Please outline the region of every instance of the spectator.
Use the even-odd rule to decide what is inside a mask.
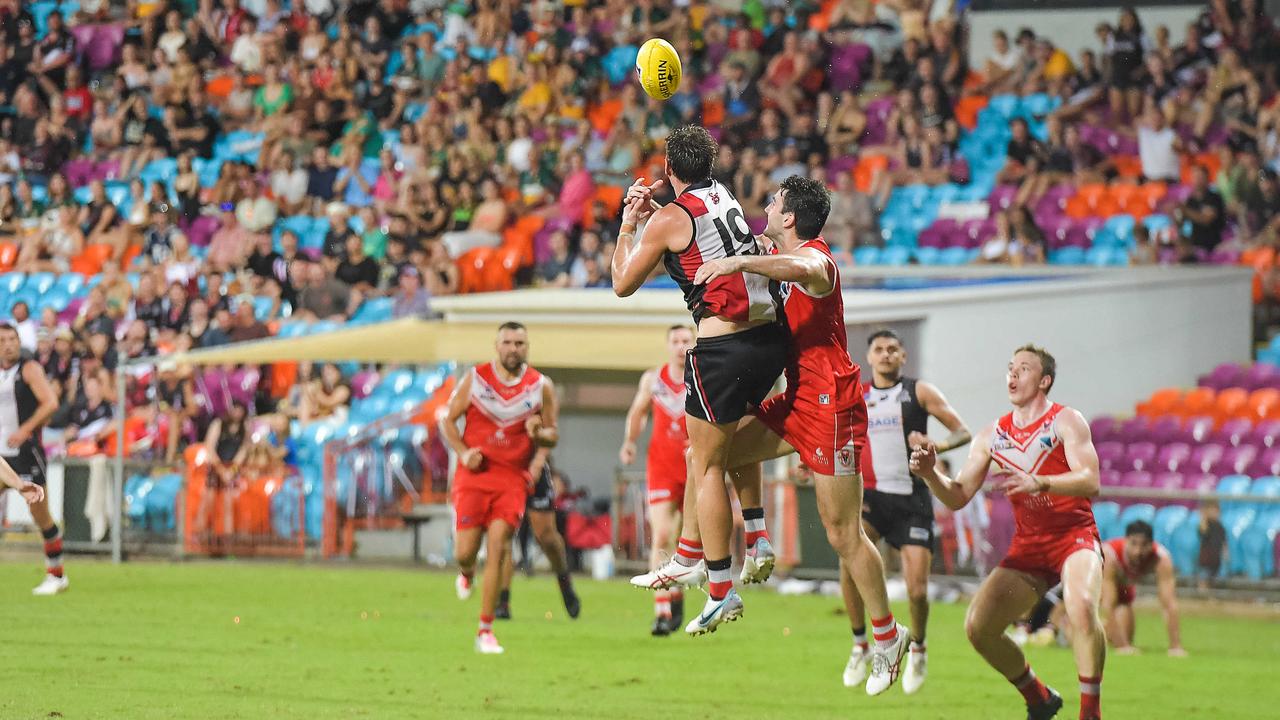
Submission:
[[[230,534],[232,529],[232,503],[233,491],[238,483],[240,467],[243,461],[247,435],[246,419],[247,410],[244,404],[237,400],[232,400],[225,414],[211,422],[205,437],[205,446],[208,453],[209,463],[205,490],[202,494],[196,521],[196,533],[206,533],[212,524],[215,499],[220,492],[223,499],[222,515],[224,520],[224,534]]]
[[[1225,221],[1225,207],[1220,194],[1209,185],[1208,172],[1203,166],[1197,165],[1192,170],[1193,185],[1192,192],[1185,202],[1175,212],[1175,218],[1179,223],[1190,222],[1190,232],[1186,238],[1192,246],[1206,253],[1211,252],[1221,240]]]
[[[1222,564],[1226,559],[1228,550],[1226,532],[1220,520],[1220,506],[1216,500],[1205,500],[1200,503],[1200,520],[1198,529],[1200,544],[1197,566],[1198,584],[1201,590],[1207,589],[1219,575]]]
[[[459,285],[459,275],[457,266],[448,255],[447,250],[443,244],[439,242],[428,243],[427,250],[427,261],[424,276],[426,280],[425,286],[432,296],[439,297],[457,294]]]
[[[1139,19],[1133,8],[1127,7],[1121,10],[1118,26],[1108,36],[1105,48],[1111,70],[1109,82],[1109,101],[1114,118],[1138,117],[1142,104],[1142,86],[1144,70],[1144,55],[1148,42]]]
[[[162,311],[157,329],[162,331],[177,332],[187,325],[189,319],[188,308],[189,294],[185,283],[169,283],[166,295],[162,301]]]
[[[364,241],[358,236],[354,234],[349,234],[346,239],[345,258],[338,265],[335,277],[353,290],[365,294],[369,293],[377,286],[379,271],[377,261],[365,254]]]
[[[37,329],[35,321],[30,316],[30,311],[28,305],[25,301],[19,301],[13,304],[11,311],[12,320],[11,324],[17,332],[20,341],[20,345],[23,350],[29,353],[35,352],[37,344]]]
[[[1135,266],[1153,265],[1159,262],[1158,251],[1151,239],[1148,227],[1138,223],[1133,229],[1134,244],[1129,253],[1129,264]]]
[[[1160,181],[1177,182],[1180,174],[1180,163],[1178,153],[1182,146],[1175,130],[1168,125],[1163,114],[1153,105],[1149,105],[1137,130],[1139,153],[1143,175],[1147,181]]]
[[[570,287],[592,287],[597,286],[588,284],[590,280],[589,275],[588,263],[594,262],[597,272],[597,282],[599,268],[603,266],[604,261],[600,254],[601,243],[599,236],[592,232],[583,232],[579,239],[579,249],[569,271],[570,281]]]
[[[227,344],[231,342],[230,333],[233,328],[233,322],[230,310],[225,307],[219,307],[214,311],[213,319],[208,328],[200,337],[199,347],[205,348],[218,346]]]
[[[75,442],[90,443],[99,448],[110,437],[114,434],[113,411],[110,403],[106,401],[101,380],[98,376],[90,374],[81,377],[84,398],[75,404],[71,410],[70,421],[63,433],[68,445]]]
[[[396,318],[410,317],[427,318],[433,317],[430,305],[430,294],[423,286],[421,277],[417,269],[410,265],[406,265],[399,273],[398,286],[393,295],[392,315]]]
[[[304,424],[311,421],[335,417],[340,420],[346,417],[351,396],[350,388],[345,381],[339,368],[334,363],[326,363],[322,367],[318,378],[312,380],[308,385],[303,395],[299,415],[299,421]]]
[[[164,303],[157,290],[154,273],[141,273],[138,279],[138,289],[134,296],[131,315],[153,329],[160,327],[164,314]]]
[[[1035,174],[1043,164],[1045,157],[1045,149],[1042,143],[1031,135],[1029,127],[1025,119],[1019,117],[1010,121],[1011,137],[1007,146],[1008,160],[997,176],[998,183],[1016,184]]]
[[[301,267],[300,273],[307,279],[298,291],[299,302],[296,315],[304,319],[331,319],[344,320],[349,313],[349,308],[355,300],[349,287],[325,271],[319,263],[301,262],[296,264]]]
[[[108,315],[106,309],[105,296],[101,289],[96,287],[91,289],[86,299],[72,325],[73,329],[82,337],[100,333],[105,335],[114,336],[115,323]]]
[[[570,280],[569,274],[572,266],[573,258],[569,249],[569,237],[562,231],[556,231],[550,236],[549,241],[551,255],[538,265],[536,274],[542,285],[548,287],[568,287]]]
[[[241,300],[235,309],[234,320],[231,330],[228,334],[231,342],[236,343],[263,339],[269,337],[270,333],[265,324],[256,319],[253,304],[249,297]]]
[[[157,369],[158,378],[154,388],[154,412],[156,416],[164,418],[167,432],[164,439],[166,443],[163,456],[166,463],[174,463],[178,457],[182,437],[194,419],[198,406],[189,380],[181,375],[176,364],[171,362],[162,362]]]

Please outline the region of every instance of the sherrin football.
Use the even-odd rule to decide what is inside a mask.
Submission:
[[[659,100],[667,100],[678,90],[682,76],[682,68],[680,59],[674,47],[668,41],[658,38],[654,38],[646,41],[640,48],[636,62],[636,72],[642,88],[650,96]]]

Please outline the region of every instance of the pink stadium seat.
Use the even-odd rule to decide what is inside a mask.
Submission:
[[[1117,429],[1118,439],[1128,443],[1139,442],[1150,440],[1151,421],[1146,417],[1139,415],[1122,421]]]
[[[1129,444],[1126,450],[1125,458],[1122,464],[1122,470],[1126,467],[1133,470],[1151,470],[1154,466],[1158,450],[1154,443],[1146,441]]]
[[[1161,447],[1156,460],[1156,467],[1169,471],[1177,471],[1188,465],[1192,453],[1191,446],[1186,443],[1176,442]]]
[[[1099,459],[1101,469],[1119,469],[1121,464],[1125,457],[1125,447],[1123,443],[1112,441],[1095,444],[1096,449]]]
[[[1192,442],[1198,443],[1208,441],[1212,436],[1215,426],[1215,422],[1213,418],[1208,416],[1189,417],[1184,426],[1189,434]]]
[[[1154,480],[1152,473],[1142,470],[1134,470],[1123,474],[1120,484],[1124,487],[1133,488],[1150,488]]]
[[[1151,423],[1148,435],[1151,440],[1158,444],[1166,444],[1172,442],[1185,442],[1188,436],[1180,419],[1174,416],[1156,417]]]
[[[1257,449],[1250,445],[1236,447],[1229,446],[1225,448],[1222,455],[1212,465],[1211,472],[1219,475],[1240,474],[1247,470],[1258,455]]]
[[[1222,456],[1224,452],[1224,446],[1214,443],[1207,443],[1194,447],[1189,463],[1192,470],[1204,473],[1208,473],[1212,467]]]
[[[1280,446],[1280,421],[1268,420],[1259,423],[1254,427],[1250,439],[1253,444],[1268,448]]]
[[[1100,470],[1099,479],[1101,486],[1106,487],[1117,487],[1121,485],[1123,473],[1117,470],[1111,469]]]
[[[1233,446],[1239,446],[1247,440],[1252,434],[1254,427],[1253,423],[1246,419],[1234,419],[1226,422],[1212,434],[1212,439],[1216,442]]]
[[[1090,422],[1090,426],[1092,438],[1095,444],[1117,439],[1116,428],[1117,424],[1115,418],[1108,416],[1100,416],[1095,418]]]

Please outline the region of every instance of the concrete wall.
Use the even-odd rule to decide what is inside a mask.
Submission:
[[[980,72],[992,50],[992,33],[997,29],[1003,29],[1013,41],[1020,28],[1029,27],[1039,35],[1047,36],[1056,46],[1065,50],[1076,61],[1082,49],[1089,48],[1100,54],[1102,49],[1093,29],[1100,23],[1105,22],[1115,25],[1118,20],[1118,6],[1110,8],[1096,8],[1078,9],[1049,8],[1034,11],[1018,10],[1014,11],[1002,10],[970,11],[966,16],[969,24],[969,66]],[[1168,26],[1172,44],[1182,43],[1186,25],[1196,19],[1202,10],[1203,6],[1138,7],[1138,14],[1149,36],[1159,24]]]

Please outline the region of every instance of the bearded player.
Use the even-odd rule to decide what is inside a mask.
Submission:
[[[729,493],[725,481],[728,451],[741,418],[766,398],[785,365],[790,344],[785,327],[779,321],[778,284],[762,276],[738,272],[722,274],[701,285],[694,279],[702,266],[717,259],[761,255],[763,248],[747,226],[741,206],[729,190],[711,177],[718,145],[705,128],[689,125],[672,131],[666,139],[665,172],[677,198],[662,208],[652,201],[651,192],[662,180],[646,186],[642,178],[631,187],[651,194],[626,200],[612,264],[612,285],[619,298],[633,295],[662,264],[680,287],[697,327],[697,342],[689,352],[684,376],[688,389],[685,407],[692,477],[697,489],[698,524],[704,536],[709,599],[694,622],[700,634],[741,616],[743,607],[730,576],[730,543],[733,525]],[[748,511],[764,513],[761,508],[744,508],[744,518]]]
[[[1020,649],[1005,633],[1005,628],[1026,614],[1051,587],[1062,581],[1065,612],[1074,629],[1072,644],[1080,682],[1080,720],[1101,720],[1100,695],[1106,643],[1097,610],[1102,592],[1103,558],[1090,500],[1099,490],[1098,460],[1087,422],[1078,411],[1050,401],[1047,396],[1056,380],[1056,360],[1045,350],[1030,344],[1016,349],[1007,369],[1007,390],[1013,411],[982,430],[974,440],[966,463],[954,480],[938,471],[936,447],[927,441],[913,449],[911,468],[952,511],[964,507],[981,487],[993,462],[1014,512],[1015,535],[1007,555],[983,583],[969,608],[965,630],[973,646],[987,662],[1019,690],[1027,704],[1028,720],[1053,718],[1064,704],[1061,697],[1037,678]]]
[[[768,223],[764,234],[777,246],[778,254],[724,258],[705,263],[695,276],[695,282],[708,282],[736,271],[758,274],[780,282],[793,348],[786,370],[787,390],[770,398],[740,423],[729,451],[729,468],[745,504],[762,493],[761,462],[796,452],[814,474],[819,510],[830,542],[854,578],[870,609],[876,644],[866,690],[869,695],[879,695],[897,679],[907,647],[908,630],[894,620],[886,592],[882,559],[860,523],[862,486],[858,462],[867,442],[867,409],[861,392],[860,371],[848,354],[839,273],[829,247],[819,235],[830,211],[830,198],[824,184],[798,175],[785,179],[767,207]],[[656,581],[660,586],[672,578],[697,577],[687,572],[678,556],[668,567],[633,580],[637,584]],[[695,531],[687,526],[682,532],[682,542]],[[691,634],[697,632],[696,620],[688,627]]]
[[[652,412],[653,428],[648,447],[645,470],[651,539],[650,568],[655,569],[674,553],[676,546],[674,533],[680,524],[686,485],[685,453],[688,443],[684,411],[686,388],[684,380],[686,353],[694,344],[694,330],[686,325],[674,325],[667,330],[667,363],[643,373],[635,398],[626,416],[625,437],[618,456],[623,466],[630,465],[636,458],[638,440]],[[678,587],[670,591],[662,590],[655,593],[655,616],[651,630],[653,636],[666,636],[683,625],[683,593]]]
[[[1151,575],[1155,576],[1158,597],[1164,613],[1168,642],[1168,655],[1178,657],[1187,655],[1181,645],[1179,612],[1176,595],[1176,573],[1170,553],[1155,541],[1151,525],[1139,519],[1126,526],[1124,537],[1111,540],[1103,545],[1105,561],[1101,605],[1107,636],[1118,654],[1137,654],[1137,649],[1133,645],[1135,629],[1135,618],[1132,605],[1136,596],[1135,584]]]
[[[900,554],[910,610],[912,638],[901,687],[909,695],[919,691],[928,672],[925,639],[929,608],[928,585],[934,537],[934,517],[932,499],[924,482],[910,474],[909,465],[911,446],[926,441],[929,417],[937,419],[950,433],[936,445],[939,454],[970,442],[970,431],[935,384],[903,375],[907,354],[898,335],[887,329],[875,332],[868,338],[867,363],[872,371],[871,382],[863,388],[868,411],[868,452],[863,454],[861,470],[864,484],[863,525],[873,542],[883,539]],[[841,588],[852,629],[854,644],[842,678],[847,687],[863,683],[870,659],[863,602],[851,577],[841,571]]]
[[[63,592],[70,586],[62,564],[62,533],[51,513],[43,488],[46,482],[46,460],[41,438],[44,425],[58,408],[57,398],[39,362],[23,353],[18,333],[13,325],[0,322],[0,453],[4,467],[0,471],[4,484],[19,490],[29,503],[32,517],[44,537],[45,577],[32,591],[35,596],[49,596]],[[35,485],[39,491],[31,489],[29,485]]]
[[[523,517],[535,474],[535,463],[545,463],[545,454],[538,449],[553,447],[558,441],[556,398],[551,380],[527,364],[528,332],[522,324],[508,321],[498,329],[496,361],[471,368],[455,390],[442,423],[443,436],[458,458],[453,484],[453,496],[457,518],[455,553],[460,572],[454,585],[461,600],[470,597],[481,540],[487,540],[488,555],[482,592],[480,619],[474,647],[482,654],[500,654],[504,650],[495,637],[492,626],[500,589],[502,566],[510,561],[510,540]],[[465,416],[466,428],[460,434],[456,422]]]

